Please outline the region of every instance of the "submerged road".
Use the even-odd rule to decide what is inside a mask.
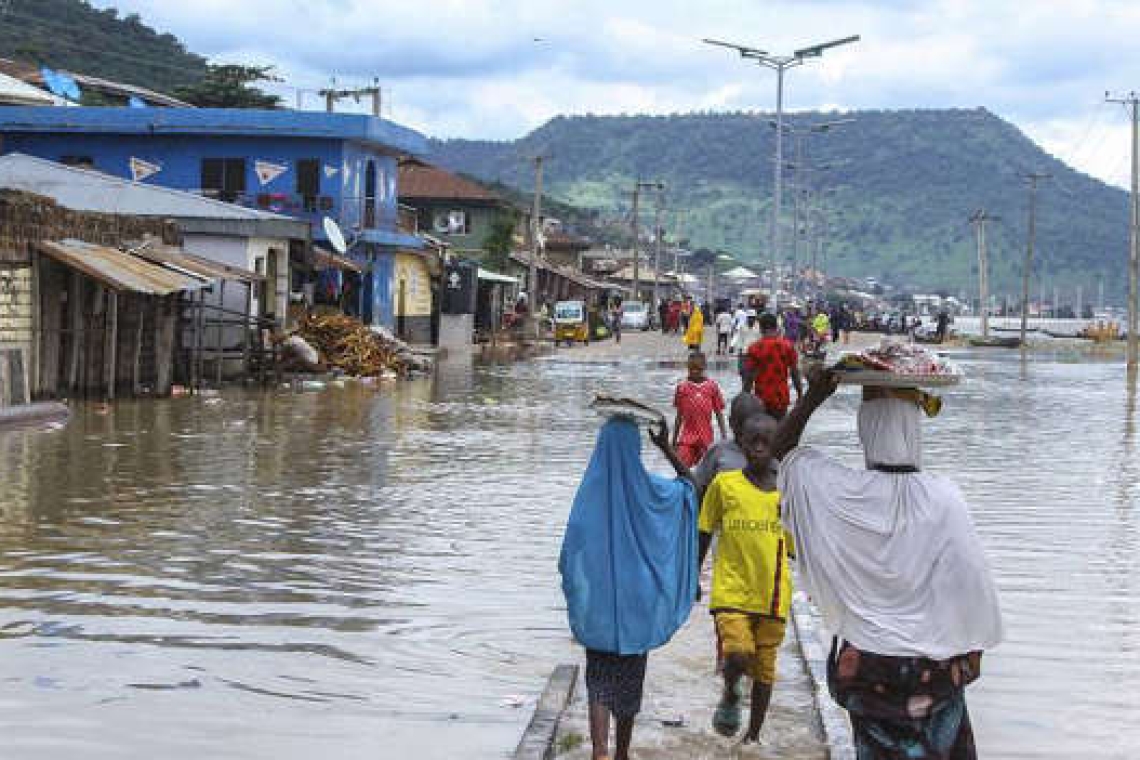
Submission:
[[[502,758],[509,755],[553,666],[582,657],[568,635],[556,568],[561,529],[601,420],[585,406],[597,390],[618,390],[667,408],[685,355],[676,338],[644,350],[634,344],[661,338],[627,335],[621,350],[607,343],[522,363],[445,362],[432,379],[369,388],[350,384],[309,393],[226,390],[220,399],[188,398],[118,402],[109,412],[81,405],[65,428],[0,432],[0,687],[5,757],[56,758],[361,758]],[[1128,686],[1140,677],[1140,473],[1135,393],[1118,362],[1091,363],[1071,353],[1035,352],[1023,367],[1016,353],[958,353],[970,380],[946,394],[945,410],[928,425],[925,468],[954,477],[964,489],[997,577],[1010,636],[990,656],[969,700],[984,758],[1129,758],[1140,743],[1140,710]],[[686,735],[651,722],[676,710],[691,731],[705,731],[714,682],[707,615],[698,607],[683,636],[650,659],[646,752]],[[852,391],[841,391],[808,427],[810,441],[858,466]],[[800,695],[787,688],[772,722],[809,715]],[[773,735],[780,754],[807,745]],[[731,365],[712,373],[734,390]],[[790,686],[795,662],[785,656],[781,671]],[[666,464],[651,452],[651,466],[664,473]]]

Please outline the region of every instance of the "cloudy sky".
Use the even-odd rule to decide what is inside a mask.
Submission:
[[[1128,184],[1128,120],[1124,107],[1104,103],[1104,93],[1140,89],[1140,3],[1135,0],[742,0],[419,0],[95,0],[94,5],[139,13],[150,26],[177,34],[191,49],[219,62],[272,63],[287,81],[277,89],[292,105],[300,94],[304,108],[320,108],[315,92],[335,75],[339,86],[363,85],[377,77],[385,91],[385,115],[435,136],[508,139],[522,135],[556,114],[667,113],[701,110],[771,110],[774,106],[775,74],[699,41],[706,36],[738,42],[780,54],[817,42],[859,33],[863,39],[788,73],[785,106],[791,110],[818,109],[985,107],[1012,121],[1053,154],[1084,171],[1120,186]]]

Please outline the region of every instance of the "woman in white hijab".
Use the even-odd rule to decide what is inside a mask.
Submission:
[[[798,442],[810,416],[836,389],[835,377],[819,370],[810,379],[809,391],[779,426],[772,448],[782,460],[778,479],[784,522],[794,538],[803,583],[835,637],[828,670],[831,695],[849,711],[859,760],[971,760],[977,757],[963,689],[979,676],[982,652],[1002,640],[1002,623],[995,587],[961,492],[950,480],[921,471],[921,413],[937,413],[929,398],[916,391],[866,388],[858,417],[858,433],[864,449],[866,470],[852,469]]]

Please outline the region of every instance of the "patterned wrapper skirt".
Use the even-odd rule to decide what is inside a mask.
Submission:
[[[640,711],[647,660],[647,654],[621,655],[587,649],[586,683],[589,700],[606,706],[614,716],[619,719],[632,718]]]
[[[976,760],[977,755],[963,688],[979,676],[981,653],[976,652],[941,661],[917,657],[899,657],[880,655],[861,650],[846,642],[833,645],[828,670],[829,688],[834,699],[850,713],[858,760]]]

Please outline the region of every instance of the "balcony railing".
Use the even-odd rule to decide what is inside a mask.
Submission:
[[[243,207],[316,221],[325,216],[332,216],[345,227],[360,227],[364,229],[397,229],[415,234],[416,229],[415,212],[403,206],[394,213],[387,207],[377,208],[372,199],[274,192],[260,193],[234,193],[226,191],[200,190],[191,191],[203,196],[225,201]]]

